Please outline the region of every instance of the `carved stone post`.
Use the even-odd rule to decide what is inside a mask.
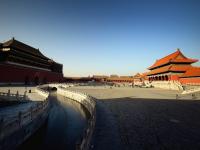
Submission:
[[[26,90],[24,93],[24,100],[26,100],[26,96],[27,92]]]
[[[10,89],[8,89],[8,94],[7,92],[8,99],[10,96]]]
[[[16,99],[19,100],[19,92],[17,91],[16,95]]]
[[[8,89],[7,98],[9,101],[10,99],[10,89]]]

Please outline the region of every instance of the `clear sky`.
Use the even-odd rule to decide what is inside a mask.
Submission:
[[[138,72],[144,72],[155,60],[173,52],[178,48],[188,57],[200,59],[200,0],[109,0],[68,0],[62,1],[56,0],[52,1],[44,0],[0,0],[0,41],[2,42],[13,37],[18,40],[40,49],[43,54],[63,64],[63,67],[65,76],[86,76],[96,74],[103,74],[108,75],[112,74],[125,75],[132,75]],[[200,65],[199,61],[196,65]]]

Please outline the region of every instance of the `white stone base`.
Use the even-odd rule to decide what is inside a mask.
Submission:
[[[154,81],[150,84],[153,86],[157,88],[159,88],[171,90],[183,90],[183,88],[181,84],[177,81]]]

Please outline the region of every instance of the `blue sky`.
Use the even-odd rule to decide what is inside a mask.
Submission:
[[[24,0],[0,0],[0,41],[2,42],[13,37],[36,48],[39,48],[43,54],[63,64],[63,68],[65,76],[86,76],[96,74],[103,74],[108,75],[112,74],[125,75],[132,75],[138,72],[144,72],[155,60],[173,52],[178,48],[188,57],[200,59],[200,0],[107,0],[74,0],[58,1]],[[199,61],[196,65],[200,65]]]

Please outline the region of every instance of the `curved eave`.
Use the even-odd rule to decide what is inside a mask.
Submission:
[[[40,52],[40,50],[26,44],[17,40],[15,40],[14,38],[8,41],[4,42],[2,46],[4,47],[8,47],[24,51],[25,52],[29,53],[33,55],[38,56],[44,59],[48,59],[46,60],[50,59],[41,53],[43,52]]]
[[[181,60],[178,59],[176,60],[172,60],[169,62],[176,63],[193,63],[198,62],[198,59],[184,59],[186,60],[179,59]]]
[[[150,73],[146,75],[148,76],[155,75],[165,73],[172,72],[170,71],[162,71],[164,72],[154,73]]]
[[[157,73],[148,74],[147,76],[153,75],[157,75],[165,73],[173,72],[174,73],[184,73],[186,71],[179,71],[167,70],[169,71],[165,71]]]
[[[178,49],[177,51],[162,58],[158,60],[156,60],[156,62],[151,66],[146,69],[152,70],[159,67],[163,66],[167,64],[174,63],[185,63],[189,64],[194,63],[198,61],[198,59],[192,59],[187,57],[183,55],[181,51]],[[178,57],[180,56],[181,58]]]
[[[191,64],[199,61],[197,60],[199,59],[190,59],[186,60],[171,60],[167,62],[156,66],[153,65],[150,67],[146,69],[152,70],[166,65],[173,63],[177,63],[182,64],[180,63],[185,64]]]

